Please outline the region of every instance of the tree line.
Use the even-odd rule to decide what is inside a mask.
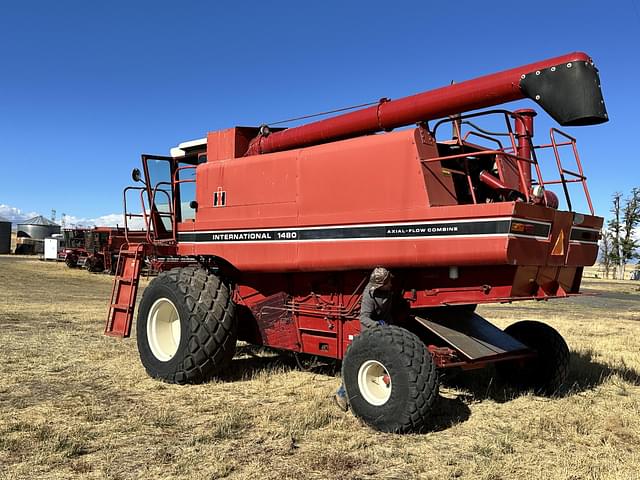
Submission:
[[[638,251],[640,247],[640,242],[637,232],[637,228],[640,224],[640,187],[632,188],[630,195],[623,198],[623,194],[619,192],[614,193],[612,197],[611,218],[607,223],[607,228],[603,229],[600,244],[600,260],[605,278],[611,277],[620,279],[624,278],[626,268],[628,263],[640,258]]]

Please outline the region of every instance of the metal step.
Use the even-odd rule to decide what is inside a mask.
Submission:
[[[474,360],[502,355],[528,349],[529,348],[480,316],[474,313],[467,313],[458,312],[448,315],[435,315],[429,320],[415,316],[416,321],[445,341],[469,359]]]

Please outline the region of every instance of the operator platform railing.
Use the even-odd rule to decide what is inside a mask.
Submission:
[[[536,150],[548,148],[552,148],[560,176],[559,180],[540,182],[541,185],[562,184],[565,197],[569,210],[572,211],[571,199],[568,189],[567,184],[572,183],[581,183],[592,216],[594,211],[589,191],[586,182],[587,178],[584,173],[577,147],[575,138],[560,130],[555,128],[550,128],[550,135],[551,143],[549,144],[536,146],[532,151],[535,155]],[[571,171],[563,167],[558,147],[571,146],[578,172]],[[564,142],[556,142],[556,134],[561,136],[568,140]],[[565,175],[572,176],[568,180]]]
[[[125,238],[128,245],[130,243],[128,234],[129,230],[129,226],[128,223],[130,218],[143,218],[145,231],[147,236],[147,241],[151,243],[150,235],[149,220],[146,207],[146,203],[144,199],[144,195],[147,191],[146,187],[128,186],[123,190],[123,211],[125,232]],[[129,213],[127,203],[127,193],[131,191],[139,191],[140,201],[142,212],[138,214],[136,213]]]
[[[176,228],[174,202],[176,196],[171,193],[173,188],[171,182],[161,182],[163,181],[157,183],[151,191],[151,208],[156,210],[152,210],[152,214],[155,214],[159,222],[162,222],[162,218],[168,218],[171,232],[171,237],[159,238],[157,230],[157,227],[153,229],[153,233],[149,235],[152,243],[159,244],[175,243],[175,232]],[[167,197],[167,203],[162,205],[167,205],[169,211],[160,211],[156,203],[156,197],[159,191]],[[159,187],[164,186],[170,187],[168,191]],[[163,222],[163,226],[166,230],[167,228]]]
[[[577,148],[575,138],[555,128],[550,128],[550,144],[534,145],[529,135],[524,140],[529,142],[531,153],[531,159],[518,155],[518,146],[516,134],[511,123],[511,119],[518,117],[519,113],[506,110],[491,110],[464,115],[458,115],[438,121],[430,132],[435,139],[439,127],[444,124],[451,123],[453,128],[452,146],[477,148],[478,150],[464,153],[447,155],[422,160],[423,164],[456,159],[463,160],[463,171],[446,167],[446,170],[456,175],[465,176],[472,201],[475,205],[478,201],[469,167],[469,162],[485,156],[502,156],[512,160],[518,171],[519,191],[529,202],[532,194],[525,175],[524,166],[528,164],[532,166],[535,171],[536,178],[531,180],[531,186],[539,185],[544,188],[549,185],[562,185],[563,191],[569,212],[574,211],[568,187],[569,183],[581,183],[589,209],[593,216],[594,211],[585,176]],[[537,152],[546,149],[552,149],[559,178],[544,181],[538,158]],[[496,114],[501,115],[506,126],[506,131],[496,132],[486,130],[473,123],[468,119]],[[577,172],[568,169],[563,166],[559,148],[571,146],[575,162],[577,166]],[[469,142],[469,137],[475,137],[496,143],[497,149],[484,148]],[[469,125],[472,129],[462,135],[462,125]],[[505,145],[496,137],[507,137],[509,142]],[[556,136],[562,136],[566,141],[558,141]],[[542,200],[546,205],[547,200],[544,196]]]
[[[176,213],[179,206],[177,204],[179,196],[175,194],[179,189],[179,185],[183,183],[195,183],[195,179],[180,179],[180,172],[190,169],[196,170],[196,166],[189,165],[176,168],[174,173],[173,182],[158,182],[151,190],[149,208],[145,199],[145,193],[147,193],[147,187],[129,186],[124,189],[123,194],[125,237],[128,242],[129,221],[133,218],[142,218],[144,223],[144,228],[146,232],[147,242],[151,244],[161,245],[174,244],[177,242],[177,230]],[[128,193],[132,191],[138,191],[142,213],[130,213],[128,206]],[[157,222],[162,222],[167,231],[170,231],[171,235],[164,238],[159,237],[158,229],[153,227],[152,217],[155,216]],[[167,206],[166,211],[161,210],[156,203],[156,199],[159,193],[166,196],[167,202],[160,205]],[[164,224],[163,219],[169,219],[169,225]]]
[[[159,188],[160,185],[165,184],[171,186],[169,182],[159,182],[152,191],[151,200],[151,205],[155,206],[155,200],[157,192],[161,192],[167,196],[168,201],[169,211],[165,212],[161,212],[156,208],[154,212],[152,207],[148,209],[145,199],[145,195],[147,192],[147,187],[129,186],[124,189],[123,194],[123,211],[126,243],[130,243],[129,234],[129,221],[133,218],[142,218],[144,223],[144,229],[146,233],[146,239],[148,243],[166,243],[167,241],[174,242],[174,235],[169,239],[161,239],[157,238],[157,233],[152,224],[151,218],[154,213],[161,222],[164,217],[170,218],[172,231],[173,229],[173,219],[174,217],[172,208],[171,195],[165,190]],[[141,213],[133,213],[129,212],[128,201],[128,194],[131,190],[139,192],[139,198],[141,209]]]

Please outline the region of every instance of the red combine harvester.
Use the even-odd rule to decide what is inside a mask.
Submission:
[[[142,362],[150,375],[174,383],[196,383],[223,372],[233,356],[237,339],[259,345],[342,360],[343,379],[353,412],[377,430],[400,432],[423,429],[438,391],[438,369],[477,369],[493,363],[507,381],[545,393],[555,393],[566,378],[570,351],[561,336],[545,323],[520,321],[502,331],[472,311],[476,304],[559,298],[578,294],[584,267],[595,262],[602,219],[594,214],[574,138],[553,128],[549,144],[533,143],[534,110],[467,112],[530,97],[561,125],[591,125],[608,121],[596,67],[585,53],[573,53],[396,100],[383,99],[372,106],[294,128],[280,129],[239,127],[209,133],[206,139],[182,144],[168,157],[142,155],[143,176],[137,168],[131,176],[143,185],[125,189],[125,215],[128,194],[140,195],[147,232],[146,242],[130,241],[120,256],[105,333],[112,336],[129,337],[142,259],[147,254],[180,256],[198,264],[161,273],[145,290],[137,316],[137,342]],[[359,316],[361,297],[371,269],[378,265],[390,269],[404,308],[392,325],[361,331]],[[582,187],[589,213],[573,212],[568,186]],[[493,133],[477,126],[482,117],[497,117],[503,122],[505,132]],[[550,152],[557,178],[543,178],[542,151]],[[577,165],[566,169],[559,155],[565,146]],[[453,138],[439,140],[444,123],[453,126]],[[550,186],[559,187],[565,211]],[[393,131],[415,123],[416,127]]]
[[[66,247],[59,254],[69,268],[84,267],[91,272],[104,272],[115,273],[118,255],[122,247],[127,241],[134,242],[145,242],[147,237],[146,231],[128,231],[128,241],[123,227],[94,227],[92,228],[72,228],[64,230],[65,243]]]
[[[116,272],[117,258],[122,247],[128,242],[142,242],[146,241],[146,231],[133,231],[129,230],[125,236],[125,229],[121,227],[94,227],[85,234],[85,247],[88,254],[84,264],[85,268],[91,272],[102,272],[106,271],[112,274]]]
[[[91,229],[85,228],[79,228],[72,227],[63,229],[64,247],[58,253],[58,261],[64,261],[69,268],[73,268],[83,266],[88,253],[85,247],[85,234]]]

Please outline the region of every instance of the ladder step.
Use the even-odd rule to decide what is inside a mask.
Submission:
[[[112,309],[117,310],[123,310],[125,311],[129,309],[130,308],[128,305],[124,304],[112,304],[111,307]]]

